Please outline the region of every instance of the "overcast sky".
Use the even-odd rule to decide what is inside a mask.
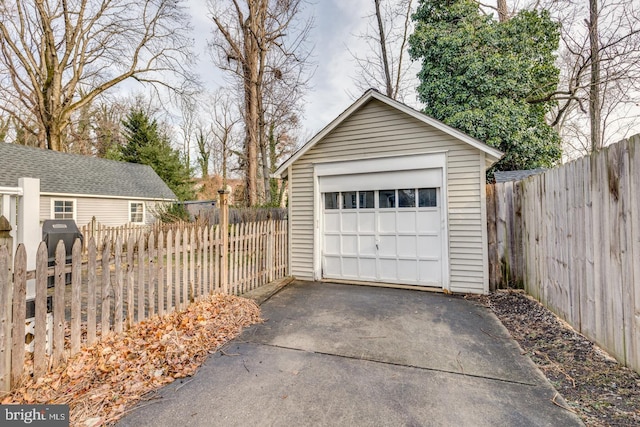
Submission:
[[[316,133],[348,107],[360,94],[360,90],[355,87],[353,78],[357,73],[354,62],[347,48],[357,51],[362,42],[355,36],[364,32],[367,24],[366,16],[373,12],[373,2],[369,0],[316,0],[306,6],[305,13],[314,16],[314,27],[311,32],[310,44],[314,46],[313,57],[315,64],[315,72],[311,81],[311,88],[306,94],[302,134],[306,139]],[[222,76],[215,68],[206,49],[206,41],[211,38],[213,24],[209,19],[205,0],[189,0],[191,15],[196,37],[196,48],[200,54],[200,73],[209,90],[214,90],[225,83]]]
[[[367,17],[373,13],[373,2],[369,0],[311,0],[306,5],[305,14],[313,16],[315,23],[310,35],[310,44],[314,46],[313,57],[315,64],[315,72],[311,81],[311,88],[305,96],[305,108],[301,133],[302,143],[319,131],[349,106],[361,93],[354,83],[357,70],[349,49],[361,53],[368,47],[356,36],[365,32],[368,22]],[[221,73],[214,66],[206,49],[207,40],[211,38],[213,25],[208,17],[207,0],[188,0],[194,31],[197,51],[200,57],[199,71],[208,89],[212,91],[225,84]],[[639,116],[640,106],[636,106],[624,114],[624,118],[636,126],[622,127],[624,133],[614,135],[614,141],[640,131],[637,120]],[[403,101],[415,108],[419,106],[415,98],[410,96]]]

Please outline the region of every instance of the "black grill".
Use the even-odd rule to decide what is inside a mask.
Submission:
[[[46,243],[48,251],[48,266],[51,267],[55,265],[55,254],[57,245],[60,240],[64,241],[65,249],[65,264],[71,264],[72,258],[72,250],[75,239],[79,238],[82,243],[83,237],[74,220],[70,219],[54,219],[44,221],[42,229],[42,240]],[[65,273],[65,284],[71,284],[71,273]],[[48,286],[51,287],[54,283],[54,277],[50,276],[48,279]]]

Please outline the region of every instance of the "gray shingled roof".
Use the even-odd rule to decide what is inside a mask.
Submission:
[[[115,196],[135,198],[162,199],[176,199],[175,195],[150,166],[58,152],[0,142],[0,186],[17,186],[19,177],[40,178],[40,191],[44,193],[71,194],[84,194],[98,196]]]
[[[498,183],[505,182],[514,181],[518,181],[526,178],[530,176],[539,174],[543,173],[546,169],[542,168],[535,169],[527,170],[503,171],[495,171],[494,174],[495,181]]]

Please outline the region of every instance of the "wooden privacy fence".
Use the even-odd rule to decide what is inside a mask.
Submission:
[[[240,294],[287,275],[287,221],[271,221],[207,227],[194,225],[177,230],[139,235],[137,241],[130,232],[125,240],[118,233],[113,240],[106,238],[102,246],[97,246],[94,235],[88,238],[86,258],[81,255],[82,249],[79,239],[74,244],[71,264],[65,266],[65,249],[62,241],[58,242],[54,266],[49,268],[47,249],[43,241],[38,249],[35,271],[27,271],[26,247],[19,244],[11,270],[10,255],[5,245],[0,248],[0,366],[0,390],[7,391],[17,384],[22,376],[31,373],[38,377],[79,351],[82,345],[90,345],[111,332],[120,332],[151,316],[184,308],[196,298],[217,292]],[[25,342],[26,298],[28,281],[35,281],[34,318],[33,331]],[[47,297],[52,297],[52,313],[47,313]],[[48,276],[54,276],[53,288],[47,289]],[[65,284],[66,273],[70,273],[70,284]]]
[[[486,185],[487,208],[488,246],[489,278],[489,287],[491,291],[501,288],[513,287],[524,288],[524,272],[522,230],[522,216],[521,193],[522,181]]]
[[[600,345],[622,363],[640,372],[640,134],[586,157],[514,184],[497,184],[488,190],[488,218],[491,282],[493,286],[522,282],[527,292],[568,322],[577,330]],[[491,213],[492,204],[496,212]]]

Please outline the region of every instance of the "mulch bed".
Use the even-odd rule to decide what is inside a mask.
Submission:
[[[543,372],[570,407],[588,426],[640,426],[640,375],[634,371],[619,364],[593,343],[578,333],[535,300],[520,291],[499,291],[478,299],[494,312],[523,350]]]

